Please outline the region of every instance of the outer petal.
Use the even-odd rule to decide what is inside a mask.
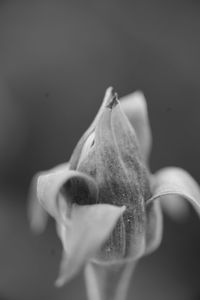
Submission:
[[[147,205],[156,199],[159,198],[165,199],[167,195],[168,196],[173,196],[175,195],[180,198],[184,198],[190,202],[194,207],[199,214],[200,210],[200,190],[199,186],[195,180],[191,176],[191,175],[182,169],[174,167],[169,167],[159,170],[153,177],[153,194],[152,198],[147,201]],[[170,201],[171,209],[173,209],[173,203],[174,202]],[[181,209],[180,212],[181,214]]]
[[[69,170],[69,164],[63,164],[47,172],[43,172],[38,179],[37,184],[37,192],[39,200],[48,213],[56,219],[57,225],[57,231],[63,245],[64,251],[61,267],[60,276],[56,283],[59,286],[74,276],[84,264],[89,259],[93,257],[97,251],[103,244],[106,240],[116,224],[117,221],[126,208],[107,204],[95,204],[98,200],[98,190],[94,180],[89,176],[77,171]],[[78,205],[86,203],[91,204],[92,205]]]
[[[152,137],[151,130],[148,118],[147,106],[146,101],[144,95],[140,92],[138,91],[133,93],[122,98],[121,99],[121,106],[135,130],[136,134],[138,138],[141,149],[142,155],[147,163],[148,159],[151,149],[152,143]]]
[[[45,229],[47,222],[48,218],[48,214],[47,213],[41,205],[38,200],[37,193],[37,182],[38,178],[40,175],[40,173],[37,173],[32,180],[29,193],[28,202],[28,216],[31,228],[35,233],[40,233]]]
[[[56,286],[60,286],[73,277],[87,261],[95,255],[98,250],[106,240],[113,229],[119,217],[121,216],[125,209],[125,207],[119,207],[111,205],[105,204],[98,204],[96,205],[92,205],[80,206],[74,205],[71,211],[70,218],[65,220],[61,225],[60,230],[60,235],[63,245],[64,249],[59,278],[56,282]]]

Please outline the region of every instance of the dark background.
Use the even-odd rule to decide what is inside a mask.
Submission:
[[[83,279],[81,275],[61,289],[56,289],[53,284],[58,272],[61,250],[61,245],[55,233],[54,223],[50,222],[46,232],[40,236],[35,236],[30,230],[26,213],[27,195],[30,180],[37,171],[49,168],[68,160],[76,143],[93,118],[100,104],[106,88],[111,85],[123,96],[137,89],[142,90],[147,98],[154,143],[150,164],[153,171],[168,165],[182,166],[200,182],[200,168],[199,164],[200,140],[200,1],[156,0],[121,1],[117,0],[81,1],[58,1],[0,1],[0,300],[8,300],[67,299],[86,300]],[[165,216],[164,236],[161,247],[152,255],[143,259],[139,264],[131,284],[129,299],[140,300],[200,300],[200,223],[195,213],[190,208],[190,215],[185,221],[177,223]]]

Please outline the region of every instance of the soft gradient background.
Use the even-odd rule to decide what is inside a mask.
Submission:
[[[59,290],[52,286],[58,272],[61,250],[61,245],[56,236],[53,222],[50,222],[46,232],[40,236],[35,236],[30,230],[26,214],[27,194],[31,177],[38,171],[52,167],[67,160],[80,136],[91,122],[100,104],[106,88],[112,84],[121,96],[138,89],[142,90],[147,98],[154,141],[151,162],[152,171],[168,165],[180,166],[186,169],[200,182],[200,167],[199,163],[200,139],[200,2],[196,0],[137,0],[121,1],[117,0],[83,1],[4,1],[0,0],[0,7],[0,300],[36,300],[40,299],[57,300],[86,300],[83,279],[81,275]],[[177,223],[165,216],[164,238],[161,247],[152,255],[141,261],[133,278],[128,300],[200,300],[200,223],[195,213],[190,208],[190,214],[184,222]]]

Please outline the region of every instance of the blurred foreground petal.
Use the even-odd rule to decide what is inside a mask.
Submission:
[[[164,212],[168,215],[173,219],[177,221],[183,221],[187,219],[189,217],[190,213],[189,206],[188,208],[189,203],[184,199],[182,199],[181,201],[180,196],[174,195],[169,196],[171,197],[166,196],[166,197],[163,196],[161,204],[164,211]]]
[[[171,206],[171,210],[177,210],[177,200],[181,201],[181,197],[189,201],[197,211],[200,215],[200,188],[198,184],[191,176],[191,175],[182,169],[174,167],[170,167],[162,169],[153,175],[153,194],[152,198],[148,200],[147,205],[157,198],[161,198],[167,201],[166,196],[172,197],[167,206]],[[179,209],[180,215],[184,211],[180,204]],[[174,203],[172,199],[175,199]],[[173,197],[174,195],[178,198]]]
[[[48,215],[47,213],[41,205],[38,200],[37,193],[37,182],[38,178],[40,175],[40,173],[37,173],[32,180],[29,193],[28,202],[28,216],[30,224],[31,229],[36,233],[41,233],[45,229],[48,219]]]
[[[146,219],[147,217],[146,224],[146,249],[145,254],[149,254],[155,250],[157,249],[160,244],[162,239],[163,229],[163,220],[161,207],[160,202],[156,201],[150,203],[149,204],[146,208]]]
[[[152,137],[151,130],[148,117],[147,106],[146,100],[142,92],[137,91],[120,99],[121,106],[124,112],[128,118],[136,133],[141,149],[142,154],[145,161],[146,163],[148,160],[151,149],[152,143]]]
[[[111,205],[105,204],[99,204],[95,205],[87,205],[83,206],[73,205],[71,210],[70,217],[65,220],[61,225],[60,231],[60,235],[63,245],[64,249],[63,256],[61,264],[60,273],[59,277],[56,282],[56,286],[60,286],[73,277],[83,266],[88,260],[93,258],[98,250],[106,240],[116,224],[116,223],[119,218],[123,213],[125,209],[125,206],[119,207]]]

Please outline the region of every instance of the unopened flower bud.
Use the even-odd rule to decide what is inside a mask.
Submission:
[[[174,210],[175,204],[186,199],[194,205],[198,212],[200,211],[200,187],[186,171],[176,167],[165,168],[151,175],[148,166],[148,158],[150,153],[152,137],[147,114],[147,106],[143,94],[137,92],[127,96],[119,102],[116,96],[110,87],[106,93],[103,103],[92,124],[79,141],[68,163],[62,164],[48,171],[42,172],[35,176],[33,181],[29,208],[31,223],[35,230],[43,230],[47,220],[45,211],[56,219],[57,232],[63,246],[63,256],[61,261],[60,274],[56,283],[59,286],[63,284],[77,274],[82,267],[89,262],[110,264],[115,263],[124,263],[129,260],[135,261],[143,255],[151,252],[159,246],[162,238],[162,214],[159,199],[164,200],[166,211]],[[40,202],[35,201],[36,197]]]
[[[109,204],[120,206],[125,205],[126,209],[124,213],[119,219],[112,233],[100,252],[99,257],[104,260],[113,260],[127,258],[137,258],[144,253],[145,245],[145,200],[151,197],[150,188],[147,176],[147,171],[143,164],[136,135],[132,126],[126,116],[121,109],[116,94],[110,93],[95,127],[86,140],[83,146],[77,166],[77,170],[90,176],[94,179],[98,187],[98,198],[92,203],[86,203],[87,198],[83,204],[96,204],[94,203]]]

